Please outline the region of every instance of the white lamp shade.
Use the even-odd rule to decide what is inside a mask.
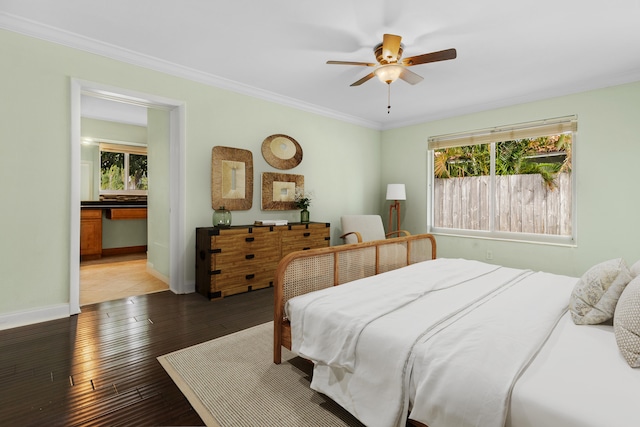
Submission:
[[[406,200],[405,184],[388,184],[387,187],[386,200]]]

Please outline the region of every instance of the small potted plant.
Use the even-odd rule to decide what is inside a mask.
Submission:
[[[308,208],[311,204],[311,200],[313,196],[312,192],[305,193],[303,188],[297,187],[295,192],[294,201],[297,208],[301,209],[301,222],[305,223],[310,222],[310,214]]]

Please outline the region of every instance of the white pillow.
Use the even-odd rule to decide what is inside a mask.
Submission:
[[[621,258],[606,261],[596,265],[587,271],[576,284],[570,298],[569,307],[574,324],[597,324],[605,322],[613,318],[617,302],[625,287],[633,279],[625,261]]]
[[[635,277],[639,275],[640,275],[640,260],[636,262],[630,267],[631,276]]]
[[[631,367],[640,367],[640,277],[637,277],[630,282],[623,292],[619,300],[615,311],[614,320],[614,331],[617,344],[622,354]]]

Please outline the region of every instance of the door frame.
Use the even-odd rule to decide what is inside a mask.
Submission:
[[[186,181],[185,170],[186,137],[185,126],[185,102],[150,94],[142,93],[79,79],[71,78],[70,87],[71,91],[70,150],[71,155],[70,200],[70,270],[69,315],[80,314],[80,230],[81,148],[81,98],[83,94],[146,107],[162,109],[169,112],[169,159],[170,191],[169,198],[169,286],[171,291],[178,294],[193,292],[193,289],[187,289],[184,251],[185,239]]]

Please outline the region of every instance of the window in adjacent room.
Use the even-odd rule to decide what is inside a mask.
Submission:
[[[139,146],[119,144],[100,143],[100,194],[147,194],[148,187],[147,166],[147,148],[143,146]]]
[[[430,187],[431,208],[429,221],[431,232],[486,237],[572,244],[575,240],[575,205],[572,155],[577,127],[577,120],[575,116],[533,122],[429,138],[429,150],[433,174]]]

